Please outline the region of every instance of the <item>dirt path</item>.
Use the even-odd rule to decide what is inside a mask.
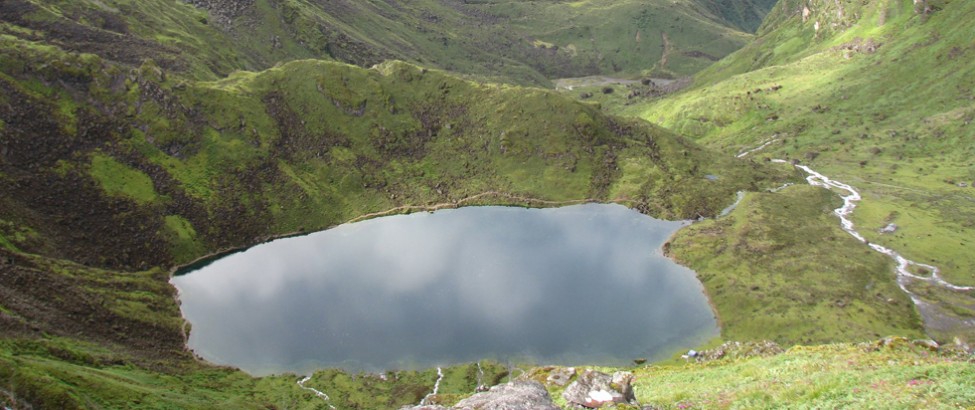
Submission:
[[[662,37],[663,51],[659,62],[661,70],[665,70],[669,60],[669,56],[672,51],[672,45],[668,36],[667,33],[662,31],[661,33]]]

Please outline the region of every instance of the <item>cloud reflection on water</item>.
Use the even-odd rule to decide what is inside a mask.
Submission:
[[[689,344],[717,334],[714,319],[693,273],[660,256],[660,246],[682,223],[655,220],[621,206],[590,204],[553,209],[479,207],[386,217],[342,226],[302,237],[277,240],[219,260],[200,270],[172,279],[181,292],[183,313],[193,325],[189,345],[207,360],[233,365],[255,374],[289,371],[303,372],[325,366],[372,369],[424,366],[481,359],[530,356],[545,363],[574,362],[624,363],[633,358],[650,356],[678,339],[692,338]]]

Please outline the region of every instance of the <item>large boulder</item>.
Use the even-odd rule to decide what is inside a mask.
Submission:
[[[634,376],[628,372],[617,372],[612,375],[592,370],[586,370],[571,384],[567,387],[562,396],[569,404],[591,408],[596,408],[615,403],[626,403],[635,404],[636,400],[631,386]]]
[[[560,410],[552,401],[550,396],[544,386],[539,382],[527,380],[521,380],[491,387],[488,391],[477,393],[459,402],[450,409],[459,410]],[[405,407],[400,410],[449,410],[445,407],[439,406],[422,405],[411,407]]]
[[[544,410],[560,410],[553,403],[548,392],[542,384],[536,381],[522,380],[491,387],[489,391],[478,393],[457,403],[454,408],[460,410],[529,410],[533,409]]]

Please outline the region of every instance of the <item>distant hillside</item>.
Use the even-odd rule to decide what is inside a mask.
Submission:
[[[970,251],[975,239],[975,143],[975,63],[970,17],[975,11],[975,3],[964,1],[926,1],[898,0],[854,2],[782,0],[772,10],[754,42],[698,74],[692,88],[680,94],[624,108],[630,112],[732,155],[769,143],[764,149],[748,157],[795,159],[861,190],[865,198],[852,217],[866,239],[901,251],[906,257],[939,267],[944,278],[958,285],[975,285],[975,254]],[[974,301],[970,293],[911,285],[931,307],[926,315],[931,332],[943,336],[961,333],[973,338]],[[880,233],[890,223],[896,227],[893,233]]]
[[[778,1],[776,0],[700,0],[700,3],[706,7],[722,19],[743,30],[750,33],[757,31],[759,27],[769,12]]]
[[[576,2],[422,0],[407,2],[325,0],[130,0],[57,2],[46,0],[8,0],[0,4],[0,33],[33,41],[42,40],[72,50],[96,54],[108,60],[137,65],[146,58],[153,58],[162,68],[198,78],[220,78],[235,70],[263,70],[279,62],[308,58],[329,59],[367,67],[393,58],[502,82],[548,85],[548,79],[599,74],[637,75],[652,72],[661,75],[686,75],[697,71],[744,45],[751,36],[732,27],[753,27],[768,9],[762,1],[740,0],[713,3],[702,0],[662,1],[621,1],[599,0]]]

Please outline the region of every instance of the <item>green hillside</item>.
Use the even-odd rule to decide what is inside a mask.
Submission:
[[[185,347],[187,332],[169,277],[179,266],[282,236],[306,233],[369,217],[481,204],[541,207],[593,201],[621,203],[649,215],[697,221],[668,241],[663,251],[698,273],[722,327],[703,359],[634,366],[636,397],[641,403],[664,408],[847,407],[956,408],[972,404],[974,294],[915,279],[900,289],[893,262],[842,231],[832,210],[842,205],[838,192],[803,185],[804,172],[772,158],[798,162],[853,186],[864,195],[852,218],[866,239],[940,268],[946,281],[975,286],[975,187],[975,131],[975,51],[969,24],[975,5],[960,0],[780,0],[760,24],[773,2],[766,0],[567,1],[353,0],[0,0],[0,408],[392,408],[419,403],[436,386],[438,369],[360,374],[325,368],[306,381],[332,398],[325,402],[294,374],[258,378],[196,359]],[[484,362],[447,367],[435,403],[453,404],[483,384],[544,376],[553,369]],[[609,90],[594,85],[584,102],[549,88],[552,79],[589,75],[678,77],[698,73],[682,92],[643,83]],[[732,341],[773,341],[791,349],[739,349]],[[562,387],[547,386],[558,404]]]
[[[318,230],[367,215],[479,204],[547,206],[584,201],[618,202],[656,216],[680,219],[715,214],[733,200],[735,191],[763,189],[796,178],[793,172],[718,155],[646,122],[608,116],[593,107],[542,89],[481,83],[401,62],[387,62],[370,69],[319,60],[298,60],[258,72],[237,71],[220,80],[200,81],[193,74],[148,58],[137,66],[71,50],[71,45],[20,34],[0,36],[0,140],[4,141],[0,165],[0,329],[3,335],[0,383],[5,403],[34,403],[40,408],[131,407],[207,407],[216,402],[229,407],[259,403],[246,399],[263,391],[288,403],[307,402],[308,395],[288,378],[259,379],[196,362],[184,347],[185,330],[169,279],[170,268],[206,255],[259,243],[271,237]],[[415,400],[403,391],[389,396],[404,404]],[[392,386],[416,392],[427,390],[425,378],[419,386]]]
[[[916,4],[912,1],[824,2],[781,1],[771,13],[753,43],[697,75],[693,88],[674,96],[621,108],[730,155],[768,144],[764,149],[745,157],[796,159],[827,175],[857,187],[864,199],[853,215],[853,221],[867,240],[895,249],[907,258],[939,267],[946,281],[965,286],[975,285],[975,253],[971,252],[975,230],[975,162],[975,131],[970,124],[975,115],[975,70],[968,17],[975,11],[975,4],[962,1],[935,1]],[[971,292],[951,291],[917,282],[909,285],[927,304],[926,318],[931,333],[948,339],[960,333],[971,337],[971,326],[963,324],[975,318],[975,301]],[[894,233],[881,233],[880,229],[892,223],[898,227]]]

